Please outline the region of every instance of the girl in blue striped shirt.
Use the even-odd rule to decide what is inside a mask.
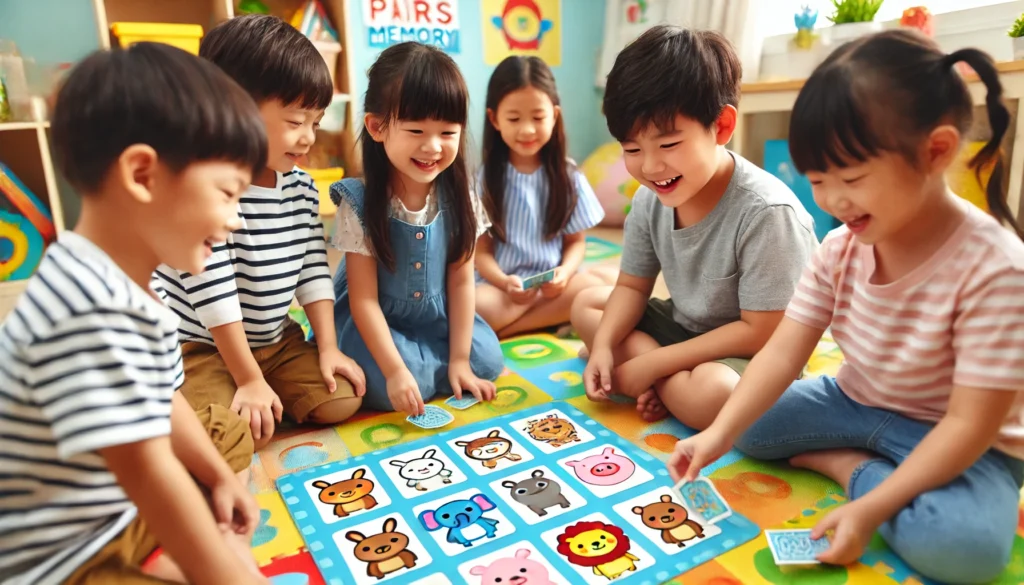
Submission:
[[[566,141],[555,82],[549,67],[538,57],[510,56],[497,66],[490,79],[486,102],[487,112],[483,140],[483,168],[477,180],[491,224],[490,230],[479,238],[476,257],[478,277],[476,312],[502,337],[568,322],[573,299],[583,288],[614,283],[615,273],[606,269],[579,272],[585,251],[585,231],[601,222],[605,214],[584,176],[567,157]],[[523,279],[554,269],[553,279],[537,288],[523,289]]]

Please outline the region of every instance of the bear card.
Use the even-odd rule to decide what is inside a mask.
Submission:
[[[533,525],[561,515],[572,510],[578,510],[586,505],[586,500],[574,489],[572,484],[545,466],[529,466],[516,473],[490,483],[490,487],[505,500],[511,509],[528,524]]]
[[[390,504],[392,500],[368,465],[364,465],[345,469],[322,476],[310,475],[302,483],[310,499],[315,503],[315,507],[324,523],[329,524]]]
[[[511,427],[521,435],[523,439],[529,442],[543,452],[549,454],[567,450],[594,440],[596,438],[583,425],[558,409],[553,409],[520,419],[510,423]]]
[[[516,440],[510,437],[504,427],[491,427],[480,431],[472,432],[448,441],[450,448],[460,456],[472,470],[481,475],[485,475],[499,471],[503,471],[515,465],[530,461],[535,457]]]
[[[415,570],[431,564],[432,559],[426,548],[418,541],[415,533],[400,514],[394,513],[368,521],[334,533],[333,539],[346,565],[350,568],[355,579],[355,585],[367,585],[401,577]]]
[[[622,449],[608,444],[604,444],[558,460],[558,468],[567,470],[595,495],[602,498],[616,494],[652,480],[654,476],[642,466],[637,465]]]
[[[715,541],[715,537],[721,534],[722,530],[713,524],[707,524],[700,515],[695,513],[680,502],[678,497],[669,486],[661,486],[657,489],[612,506],[618,515],[625,519],[641,534],[667,554],[673,555],[699,547],[706,548],[706,544]]]
[[[465,552],[470,548],[491,542],[514,532],[514,526],[494,500],[479,489],[469,489],[414,507],[412,511],[419,523],[419,527],[431,534],[439,547],[447,556],[454,556]]]
[[[438,447],[430,447],[407,451],[381,459],[380,465],[385,475],[387,475],[401,496],[407,499],[411,499],[464,482],[468,477],[452,460],[446,452]]]
[[[561,585],[568,582],[553,566],[535,544],[524,540],[505,548],[463,563],[458,568],[459,575],[472,585]]]
[[[653,556],[646,551],[642,544],[629,536],[623,528],[624,521],[611,522],[604,514],[595,513],[544,532],[540,539],[551,547],[555,553],[568,563],[588,585],[604,585],[612,581],[625,580],[641,572],[652,569],[655,565]]]

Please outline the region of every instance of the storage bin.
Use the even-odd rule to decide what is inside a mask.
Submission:
[[[319,209],[321,216],[332,216],[336,213],[337,209],[330,197],[330,187],[333,183],[342,179],[345,174],[343,169],[339,167],[334,168],[314,169],[302,169],[311,176],[318,191],[320,200]]]
[[[138,42],[147,41],[165,43],[182,49],[196,55],[199,53],[200,40],[204,34],[201,25],[191,24],[151,23],[139,22],[114,22],[110,28],[120,47],[126,47]]]

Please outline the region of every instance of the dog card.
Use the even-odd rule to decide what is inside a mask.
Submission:
[[[342,470],[318,478],[314,475],[302,482],[309,497],[314,503],[324,524],[331,524],[358,514],[389,505],[391,500],[384,488],[368,466],[360,466]]]
[[[465,473],[455,464],[444,450],[436,447],[421,448],[408,451],[380,460],[379,464],[404,499],[411,499],[459,484],[467,479]]]
[[[709,548],[704,544],[715,541],[715,537],[723,533],[720,528],[712,524],[706,524],[701,517],[686,508],[668,486],[662,486],[657,489],[614,505],[615,512],[628,521],[635,529],[667,554],[674,555],[699,547],[702,551]]]
[[[765,530],[765,534],[771,552],[777,565],[804,565],[821,563],[816,557],[827,550],[830,545],[828,539],[823,537],[817,540],[810,539],[811,529],[795,529],[793,530]]]
[[[545,466],[526,467],[520,472],[489,483],[491,489],[508,503],[509,507],[519,515],[527,524],[534,525],[567,512],[584,507],[587,502],[570,484]]]
[[[414,507],[413,512],[422,529],[430,533],[444,553],[449,556],[458,555],[475,546],[483,545],[514,532],[514,526],[492,498],[478,489],[469,489]]]
[[[356,585],[368,585],[386,581],[394,577],[400,577],[430,564],[432,559],[427,551],[418,540],[415,533],[400,514],[394,513],[336,532],[332,537],[343,559],[353,574]]]
[[[555,553],[572,566],[575,572],[589,585],[607,585],[611,581],[629,579],[632,575],[654,568],[654,557],[643,548],[642,544],[630,538],[619,524],[613,523],[603,514],[595,513],[542,533],[541,540],[551,546]]]
[[[463,563],[458,568],[459,574],[464,578],[466,583],[493,585],[497,583],[506,583],[513,585],[517,583],[543,585],[569,582],[553,566],[539,549],[532,543],[524,540],[494,552]]]
[[[682,502],[686,504],[688,508],[701,516],[707,524],[714,524],[732,515],[731,509],[710,480],[705,477],[700,477],[689,483],[681,481],[673,488],[680,497]]]
[[[521,445],[510,438],[503,427],[493,427],[472,433],[448,441],[450,448],[456,452],[474,472],[480,475],[485,475],[499,471],[503,471],[515,465],[532,460],[534,456]]]
[[[602,498],[614,495],[653,479],[653,475],[643,467],[638,465],[619,449],[605,443],[589,450],[568,456],[558,461],[558,467],[572,474],[595,495]]]
[[[554,279],[555,269],[552,269],[547,271],[531,276],[523,280],[523,289],[526,290],[532,288],[538,287],[545,283],[549,282]]]
[[[445,400],[444,404],[457,410],[465,410],[480,402],[470,393],[464,390],[462,399],[457,399],[454,395]]]
[[[433,405],[424,405],[424,415],[408,416],[406,420],[410,423],[425,429],[434,429],[443,427],[454,421],[454,416],[443,408]]]
[[[556,453],[591,441],[596,438],[585,427],[558,409],[553,409],[536,415],[526,417],[512,422],[510,426],[521,435],[524,439],[528,440],[541,451],[547,454]]]

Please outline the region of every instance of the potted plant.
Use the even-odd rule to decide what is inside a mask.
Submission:
[[[827,41],[831,44],[841,44],[859,37],[882,30],[882,23],[875,22],[874,18],[884,0],[832,0],[835,12],[828,18],[834,25],[822,31],[827,33]]]
[[[1013,56],[1015,60],[1024,59],[1024,13],[1015,20],[1013,25],[1008,32],[1008,36],[1011,37],[1013,46]]]

